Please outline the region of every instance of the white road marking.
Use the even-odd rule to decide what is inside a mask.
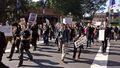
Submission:
[[[91,68],[107,68],[107,64],[109,51],[110,47],[110,43],[108,41],[108,46],[105,54],[102,53],[102,47],[99,48],[101,49],[99,49],[97,54],[91,66]]]

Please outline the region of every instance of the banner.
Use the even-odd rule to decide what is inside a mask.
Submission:
[[[98,40],[100,41],[104,41],[105,35],[105,30],[99,30],[99,35]]]
[[[37,19],[37,14],[35,13],[30,13],[29,16],[28,22],[30,22],[35,23]]]
[[[81,36],[78,40],[74,42],[76,48],[77,48],[83,44],[87,42],[87,40],[86,36]]]
[[[3,32],[4,32],[5,36],[13,36],[12,31],[12,26],[0,26],[0,31]]]
[[[66,24],[72,24],[72,18],[63,18],[63,23]]]

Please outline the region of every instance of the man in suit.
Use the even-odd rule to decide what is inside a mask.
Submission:
[[[0,68],[9,68],[3,64],[2,61],[2,57],[5,51],[5,48],[7,44],[6,41],[4,33],[0,31]]]

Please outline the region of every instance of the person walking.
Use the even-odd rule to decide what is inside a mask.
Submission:
[[[38,27],[36,23],[33,27],[32,25],[31,31],[32,29],[32,38],[31,43],[34,47],[33,51],[35,51],[37,47],[37,40],[39,36],[38,31]]]
[[[13,60],[12,59],[12,57],[14,53],[15,47],[17,47],[17,49],[16,53],[19,53],[19,47],[21,39],[20,36],[21,29],[19,25],[15,25],[17,26],[12,26],[14,27],[13,30],[13,35],[14,41],[11,48],[11,51],[8,57],[6,58],[9,58],[9,61]]]
[[[49,45],[49,26],[47,25],[44,26],[43,35],[43,39],[46,46]]]
[[[84,50],[83,44],[81,44],[76,47],[75,43],[74,45],[73,58],[74,60],[77,59],[79,59],[82,51],[83,48]],[[74,40],[74,42],[79,39],[85,36],[86,35],[82,32],[81,31],[81,36],[76,37]],[[80,49],[78,50],[78,54],[77,58],[76,57],[77,53],[77,49]]]
[[[110,33],[108,32],[110,32],[108,27],[106,27],[105,30],[105,34],[104,41],[102,41],[102,52],[105,53],[107,48],[109,35]]]
[[[70,31],[67,25],[63,25],[62,40],[62,54],[61,59],[64,63],[64,59],[67,53],[68,42],[70,41]]]
[[[88,23],[86,36],[87,38],[87,48],[91,46],[91,42],[92,30],[91,25],[92,24]]]
[[[2,61],[3,54],[5,53],[5,49],[7,45],[4,33],[0,31],[0,68],[9,68],[9,67],[3,64]]]
[[[114,28],[114,40],[117,41],[118,35],[118,27],[116,25]]]
[[[29,50],[30,48],[30,43],[31,35],[29,31],[30,30],[25,29],[25,27],[24,25],[21,33],[21,43],[20,54],[19,61],[20,59],[18,67],[22,66],[23,64],[23,54],[25,49],[27,55],[28,55],[30,60],[33,60],[33,56],[31,54]]]

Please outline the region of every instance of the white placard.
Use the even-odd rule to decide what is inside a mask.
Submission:
[[[100,41],[104,41],[105,35],[105,30],[99,30],[99,35],[98,40]]]
[[[76,47],[77,48],[83,44],[84,44],[88,41],[87,40],[86,36],[81,36],[78,40],[74,42],[74,43]]]
[[[35,13],[30,13],[29,16],[28,22],[34,22],[35,23],[37,19],[37,14]]]
[[[96,26],[100,26],[101,24],[101,22],[95,22],[94,26],[95,25]]]
[[[66,24],[72,24],[72,18],[63,18],[63,23]]]
[[[0,31],[3,32],[4,32],[5,36],[13,36],[12,31],[12,26],[0,26]]]

